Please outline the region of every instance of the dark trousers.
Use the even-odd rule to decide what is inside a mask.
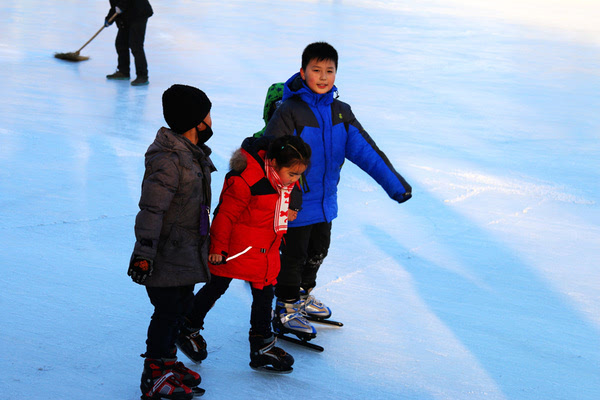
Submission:
[[[316,286],[316,279],[318,270],[327,254],[330,244],[332,224],[324,222],[305,226],[288,228],[281,245],[281,269],[277,279],[278,282],[275,291],[277,298],[293,301],[298,300],[300,288],[311,289]]]
[[[147,21],[147,19],[139,19],[141,20],[130,21],[119,27],[115,42],[115,46],[118,57],[118,70],[126,74],[130,74],[130,48],[135,60],[136,73],[138,77],[148,77],[148,69],[147,62],[144,50],[144,44]]]
[[[209,311],[220,297],[226,292],[232,280],[232,278],[218,276],[213,274],[210,281],[203,286],[194,297],[194,304],[193,308],[187,317],[191,326],[199,329],[203,327],[205,317]],[[252,288],[252,295],[253,299],[251,309],[251,314],[250,321],[252,333],[267,336],[271,334],[271,315],[273,304],[274,293],[272,284],[261,289]]]
[[[154,312],[148,329],[146,345],[146,357],[155,359],[166,358],[172,358],[175,350],[175,342],[185,317],[189,312],[192,305],[194,294],[194,284],[189,286],[173,287],[146,287],[147,293],[154,308]]]

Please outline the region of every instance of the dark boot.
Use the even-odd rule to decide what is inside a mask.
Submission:
[[[134,86],[139,86],[148,85],[149,83],[148,77],[146,76],[137,76],[136,79],[131,82],[131,85]]]
[[[126,80],[130,79],[130,75],[117,70],[115,73],[107,75],[106,78],[110,80]]]
[[[175,373],[182,382],[185,385],[193,389],[201,383],[201,379],[200,375],[196,372],[188,368],[181,362],[177,361],[176,353],[178,348],[174,347],[172,353],[171,359],[163,359],[165,368],[169,369]]]
[[[179,376],[172,370],[167,367],[164,359],[154,359],[146,358],[144,362],[144,367],[142,375],[140,388],[142,392],[141,400],[149,400],[159,398],[164,398],[174,400],[191,400],[194,395],[191,388],[183,384]]]
[[[293,357],[282,349],[276,346],[275,348],[276,338],[272,332],[269,336],[258,335],[251,332],[249,338],[251,351],[250,356],[251,361],[249,365],[251,368],[264,370],[269,372],[288,373],[293,370],[292,366],[294,362]]]
[[[206,342],[200,333],[200,329],[196,328],[192,328],[186,325],[184,325],[181,329],[180,333],[176,341],[176,345],[189,359],[197,364],[207,358],[207,346]]]

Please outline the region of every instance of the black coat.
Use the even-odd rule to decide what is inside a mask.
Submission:
[[[122,12],[116,19],[117,22],[128,22],[141,19],[147,19],[153,15],[153,10],[148,0],[109,0],[111,7],[107,16],[106,19],[109,19],[116,12],[114,7],[119,7]]]

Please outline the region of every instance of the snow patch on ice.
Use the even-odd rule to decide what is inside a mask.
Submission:
[[[464,201],[472,197],[491,192],[500,194],[532,197],[544,200],[586,205],[592,205],[596,202],[566,192],[566,189],[550,184],[541,184],[503,177],[488,175],[471,171],[447,171],[426,166],[412,165],[412,167],[426,171],[434,175],[434,177],[428,177],[424,182],[435,192],[445,192],[446,196],[456,192],[463,192],[453,197],[446,198],[442,201],[449,203],[456,203]],[[524,212],[524,214],[532,208],[528,207]]]

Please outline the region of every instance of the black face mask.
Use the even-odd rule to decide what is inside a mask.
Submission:
[[[210,126],[203,121],[202,123],[206,124],[206,129],[201,131],[196,127],[197,134],[198,138],[198,145],[206,143],[212,136],[213,132]]]

